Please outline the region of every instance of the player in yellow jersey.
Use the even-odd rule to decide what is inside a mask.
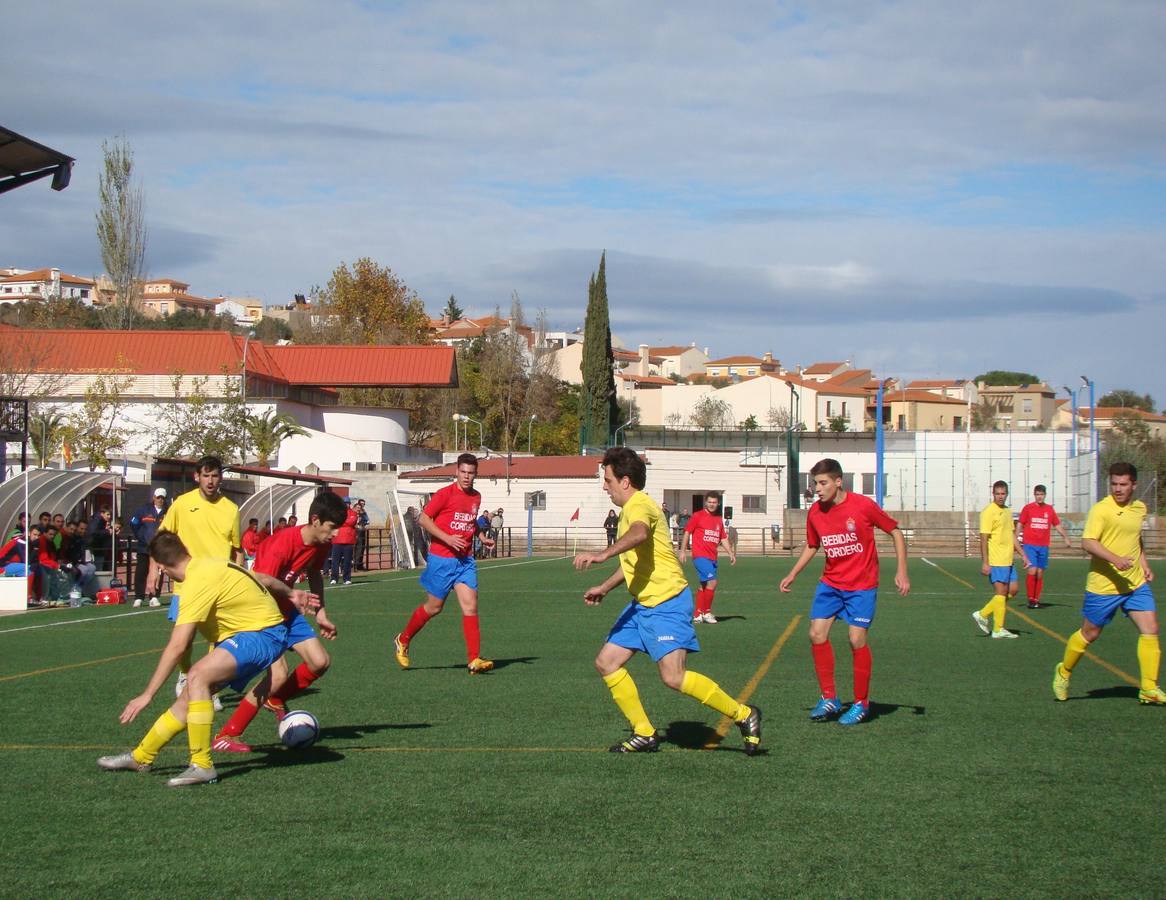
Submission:
[[[983,608],[972,613],[973,619],[983,632],[995,639],[1018,638],[1017,634],[1004,628],[1004,622],[1007,599],[1016,595],[1019,588],[1017,573],[1013,563],[1015,554],[1019,552],[1025,567],[1029,567],[1029,561],[1016,536],[1011,510],[1006,506],[1009,491],[1008,484],[1001,480],[994,483],[992,489],[992,502],[982,510],[980,517],[980,544],[983,575],[987,576],[993,585],[994,595]],[[989,623],[988,615],[994,619]]]
[[[687,652],[700,650],[692,622],[694,601],[673,545],[668,524],[659,506],[642,491],[647,481],[644,461],[629,448],[610,448],[603,457],[604,489],[621,510],[616,541],[602,551],[576,555],[573,566],[580,571],[619,555],[620,567],[603,583],[585,590],[584,602],[596,606],[612,589],[624,582],[633,598],[614,624],[594,664],[632,728],[633,736],[610,747],[610,752],[651,752],[659,749],[660,738],[642,706],[635,683],[624,666],[636,652],[647,652],[656,663],[662,680],[668,687],[693,697],[736,722],[744,738],[747,756],[759,752],[761,736],[761,709],[736,701],[708,677],[686,669]]]
[[[221,492],[222,462],[217,456],[204,456],[198,460],[195,476],[198,487],[175,498],[159,527],[179,535],[192,557],[231,560],[243,565],[246,559],[241,549],[238,506]],[[191,668],[191,657],[188,651],[178,662],[179,674],[175,687],[176,696],[180,694],[185,683],[186,672]],[[172,599],[168,617],[171,622],[177,621],[181,591],[176,591]],[[213,699],[216,710],[221,710],[217,695]]]
[[[213,645],[211,651],[191,667],[182,693],[131,752],[98,758],[98,766],[107,770],[148,771],[161,749],[183,730],[187,731],[190,751],[190,767],[167,783],[173,787],[217,782],[218,776],[210,754],[213,718],[211,694],[226,683],[243,692],[250,678],[266,669],[285,652],[288,633],[277,597],[289,609],[306,607],[310,594],[280,584],[265,588],[245,568],[225,560],[192,557],[178,535],[161,529],[150,543],[150,555],[168,576],[182,585],[182,605],[171,636],[144,691],[129,701],[120,715],[121,724],[129,724],[146,708],[169,676],[198,631]]]
[[[1139,702],[1145,704],[1166,704],[1166,693],[1157,685],[1160,657],[1159,632],[1155,601],[1150,586],[1154,576],[1145,557],[1141,530],[1147,514],[1145,503],[1132,498],[1137,480],[1136,466],[1125,462],[1115,462],[1108,470],[1110,494],[1090,508],[1082,538],[1082,547],[1091,557],[1084,598],[1082,627],[1069,638],[1062,661],[1055,668],[1052,690],[1056,700],[1067,700],[1071,673],[1090,644],[1097,639],[1120,608],[1139,631],[1137,654],[1140,671]]]

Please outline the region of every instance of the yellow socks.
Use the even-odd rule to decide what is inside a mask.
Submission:
[[[202,768],[213,768],[213,763],[210,752],[211,744],[211,735],[213,720],[213,704],[211,700],[191,701],[189,704],[187,728],[191,763]]]
[[[1140,672],[1141,690],[1148,691],[1155,689],[1157,685],[1161,652],[1158,635],[1141,634],[1139,638],[1137,649],[1137,657],[1139,662]]]
[[[152,763],[162,748],[178,734],[186,728],[186,724],[180,721],[167,709],[156,721],[137,747],[131,752],[137,762],[148,765]]]
[[[736,701],[721,689],[714,681],[703,675],[689,670],[685,675],[680,688],[681,692],[696,699],[703,704],[738,722],[747,718],[750,713],[749,707]]]
[[[990,615],[993,616],[994,622],[993,626],[994,630],[998,631],[1003,630],[1006,605],[1005,597],[999,595],[994,595],[990,601],[980,610],[980,615],[986,618]]]
[[[1088,643],[1083,636],[1082,631],[1078,630],[1068,639],[1062,663],[1062,667],[1066,674],[1070,673],[1077,664],[1088,647]]]
[[[634,681],[626,669],[622,667],[614,672],[602,678],[609,689],[614,700],[634,730],[635,734],[643,736],[651,736],[655,734],[655,730],[649,720],[640,700]]]

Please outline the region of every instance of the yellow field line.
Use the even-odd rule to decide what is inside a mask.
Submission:
[[[1136,686],[1140,685],[1140,680],[1104,659],[1087,650],[1084,655],[1093,662],[1132,685]],[[1019,618],[1034,628],[1062,643],[1067,645],[1068,639],[1040,623],[1019,609],[1010,609],[1009,613]],[[930,563],[934,568],[961,584],[975,591],[974,586],[938,565],[934,563]]]
[[[750,698],[796,628],[801,620],[801,614],[796,614],[772,647],[766,657],[736,699],[741,703],[746,703]],[[731,718],[724,716],[719,723],[714,736],[704,745],[703,749],[715,749],[727,734],[729,729],[734,723]]]
[[[0,682],[4,682],[52,673],[102,664],[145,655],[160,653],[165,647],[159,647],[100,659],[74,663],[4,676],[0,676]]]

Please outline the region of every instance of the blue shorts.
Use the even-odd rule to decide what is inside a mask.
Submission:
[[[167,619],[171,622],[176,622],[178,617],[180,598],[178,594],[173,594],[167,615]]]
[[[420,578],[420,584],[430,595],[444,600],[457,583],[462,583],[475,590],[478,586],[476,560],[472,557],[446,557],[430,554],[425,571]]]
[[[1017,575],[1014,565],[1007,566],[991,566],[990,571],[989,580],[994,584],[1000,583],[1005,584],[1010,584],[1018,581]]]
[[[235,678],[229,682],[230,687],[239,692],[243,692],[252,678],[267,669],[286,652],[288,645],[288,630],[284,622],[256,632],[240,632],[218,643],[216,647],[226,649],[235,659],[237,668]]]
[[[836,588],[820,580],[816,590],[810,614],[811,619],[824,619],[837,617],[854,627],[869,628],[874,618],[877,602],[877,588],[849,591]]]
[[[317,638],[316,633],[304,615],[297,612],[293,617],[284,621],[288,631],[287,646],[291,648],[305,641]]]
[[[645,607],[633,601],[621,613],[607,636],[607,642],[635,651],[648,653],[656,662],[679,648],[698,653],[700,648],[692,622],[694,600],[690,589],[686,588],[674,597],[654,607]]]
[[[718,568],[716,560],[705,557],[697,557],[693,556],[693,563],[695,567],[702,585],[710,581],[716,580]]]
[[[1049,548],[1047,545],[1043,546],[1022,544],[1026,556],[1029,561],[1030,566],[1040,569],[1047,569],[1049,557]]]
[[[1127,617],[1130,611],[1156,611],[1154,596],[1148,584],[1143,584],[1129,594],[1103,595],[1085,591],[1082,611],[1083,617],[1096,626],[1103,627],[1109,623],[1120,608]]]

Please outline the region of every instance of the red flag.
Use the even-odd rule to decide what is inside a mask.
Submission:
[[[576,510],[570,518],[569,521],[577,521],[580,516],[580,508],[577,508]]]

